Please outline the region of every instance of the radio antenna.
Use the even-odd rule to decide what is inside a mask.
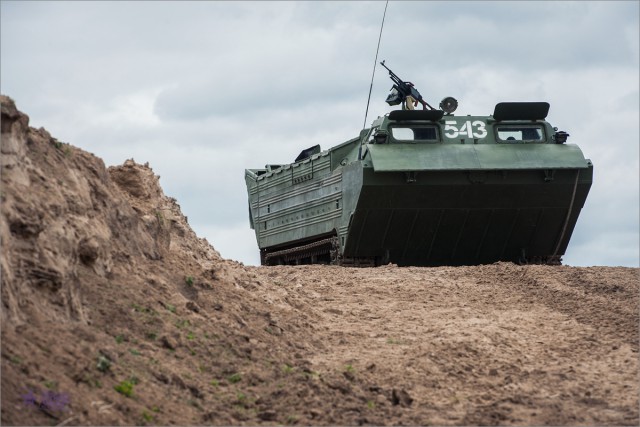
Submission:
[[[380,44],[385,17],[388,4],[388,0],[385,2],[385,7],[382,20],[378,43],[375,57],[373,70],[370,88],[365,115],[363,126],[363,130],[366,126],[366,124],[370,99],[372,91],[372,87],[375,74],[376,64],[377,66],[377,60]]]

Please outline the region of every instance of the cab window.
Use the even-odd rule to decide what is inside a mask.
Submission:
[[[511,142],[534,141],[541,141],[545,140],[542,126],[499,126],[497,129],[497,136],[500,142]]]
[[[393,139],[400,142],[436,142],[438,139],[437,130],[435,126],[403,126],[399,127],[391,127],[391,134]]]

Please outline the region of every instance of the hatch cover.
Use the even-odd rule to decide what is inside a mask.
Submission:
[[[493,116],[497,121],[508,120],[542,120],[546,118],[550,107],[549,103],[545,102],[501,102],[496,105]]]

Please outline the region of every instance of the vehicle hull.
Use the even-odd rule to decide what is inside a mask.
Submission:
[[[361,188],[344,243],[343,258],[371,258],[404,266],[469,265],[492,263],[499,261],[530,262],[553,262],[565,253],[569,240],[587,196],[592,180],[592,168],[555,170],[552,177],[544,170],[444,171],[396,172],[376,172],[371,169],[361,169]],[[357,186],[360,180],[353,177],[347,180]],[[345,171],[346,175],[353,175],[357,171]]]

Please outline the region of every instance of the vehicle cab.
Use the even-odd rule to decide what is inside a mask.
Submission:
[[[568,135],[563,132],[558,132],[545,120],[550,105],[545,102],[509,102],[497,104],[492,116],[458,116],[447,114],[440,110],[398,110],[376,120],[362,143],[368,144],[536,144],[564,143]]]

